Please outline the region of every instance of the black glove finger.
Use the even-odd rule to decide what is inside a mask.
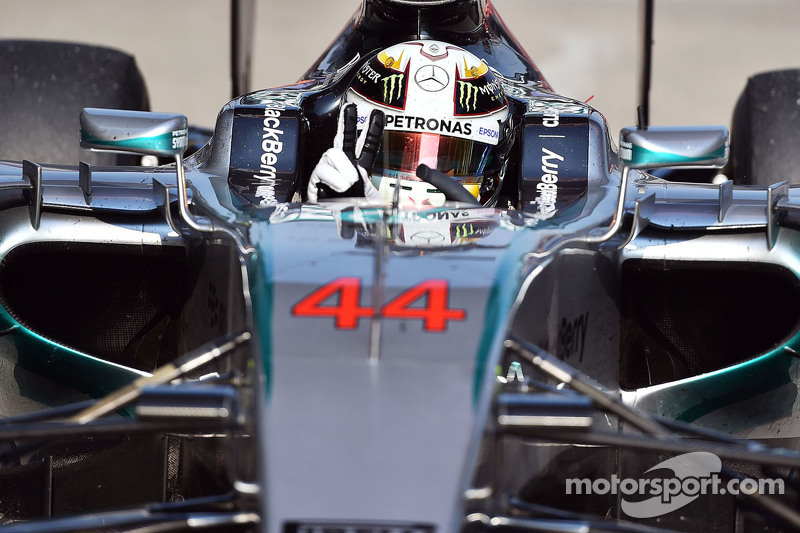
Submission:
[[[367,174],[371,174],[372,169],[382,138],[384,128],[385,116],[383,112],[376,109],[371,113],[364,143],[358,159],[358,165],[366,170]]]
[[[347,190],[343,194],[344,197],[355,198],[360,198],[365,196],[365,189],[364,182],[359,179]]]
[[[355,150],[357,141],[357,109],[355,104],[347,104],[344,109],[343,114],[343,132],[342,149],[345,154],[355,166],[356,160]]]
[[[317,184],[318,197],[318,201],[336,198],[347,198],[364,197],[365,195],[364,184],[362,180],[358,180],[349,188],[342,192],[338,192],[326,184],[321,182]]]
[[[317,197],[318,201],[336,197],[339,193],[324,183],[321,182],[316,185],[317,189]]]

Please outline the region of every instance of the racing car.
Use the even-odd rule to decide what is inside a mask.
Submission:
[[[212,133],[190,126],[183,115],[149,112],[138,77],[121,55],[125,104],[90,104],[80,111],[80,139],[68,139],[60,155],[47,127],[25,129],[18,159],[0,152],[0,325],[3,348],[0,375],[0,512],[7,531],[477,532],[490,531],[788,531],[800,529],[799,327],[794,302],[800,291],[800,191],[761,165],[765,144],[755,123],[765,83],[791,95],[798,78],[778,72],[754,79],[736,112],[732,137],[725,127],[658,128],[642,120],[617,136],[598,109],[555,93],[487,0],[366,0],[340,35],[296,84],[241,94],[222,107]],[[313,199],[315,170],[348,121],[369,125],[373,117],[347,116],[347,102],[360,98],[385,104],[414,91],[430,91],[443,72],[457,116],[450,122],[401,118],[400,107],[386,113],[384,134],[399,125],[478,135],[502,148],[495,179],[476,182],[420,165],[414,183],[439,200],[435,205],[403,202],[402,179],[380,183],[378,199],[335,189]],[[74,46],[14,42],[4,49],[41,59],[53,53],[60,76],[74,71],[78,87],[89,78],[68,65]],[[408,49],[435,62],[458,56],[453,71],[412,72]],[[79,144],[86,153],[79,162],[57,161]],[[42,147],[55,150],[39,161],[31,153]],[[503,108],[502,121],[479,121]],[[721,170],[735,179],[712,179]]]

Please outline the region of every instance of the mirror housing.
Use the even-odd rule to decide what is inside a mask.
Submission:
[[[80,114],[81,147],[93,150],[156,156],[157,157],[174,157],[183,153],[188,145],[188,121],[184,115],[138,111],[91,108],[84,108]]]
[[[185,172],[183,164],[183,155],[188,145],[188,121],[185,115],[137,111],[93,108],[84,108],[80,114],[81,146],[86,149],[172,158],[175,162],[176,183],[178,190],[178,205],[180,216],[188,227],[198,232],[207,234],[222,233],[231,237],[243,254],[250,254],[254,249],[247,244],[238,232],[224,225],[218,227],[208,221],[195,216],[190,210]],[[169,213],[169,195],[165,185],[155,179],[152,187],[164,196],[163,213]],[[90,169],[86,169],[81,181],[84,194],[91,190],[91,182]],[[169,226],[176,229],[170,218],[166,216]]]
[[[689,126],[687,127],[649,127],[640,129],[631,127],[621,129],[620,137],[619,158],[623,166],[634,169],[676,168],[722,168],[727,162],[729,151],[729,132],[726,126]]]

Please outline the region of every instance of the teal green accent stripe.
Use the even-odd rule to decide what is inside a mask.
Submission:
[[[175,136],[170,132],[155,136],[115,140],[100,139],[86,132],[82,132],[81,140],[94,145],[123,150],[129,149],[138,151],[143,150],[173,153],[178,154],[186,145],[188,130],[182,130],[184,135]],[[180,140],[181,146],[177,147],[173,144],[173,139]]]
[[[473,406],[477,407],[480,398],[483,391],[482,387],[487,381],[487,374],[495,376],[495,367],[500,361],[489,360],[489,354],[501,344],[507,333],[509,313],[523,282],[522,269],[524,254],[534,249],[536,240],[532,230],[522,230],[517,233],[499,260],[488,298],[484,318],[484,325],[478,346],[473,381]]]
[[[725,157],[726,153],[725,145],[713,152],[696,157],[689,157],[667,152],[662,152],[650,150],[640,146],[634,145],[631,152],[631,158],[627,160],[637,166],[660,165],[671,164],[676,166],[680,165],[689,164],[710,159],[720,159]]]
[[[0,306],[0,329],[5,330],[19,325],[9,314],[4,307]]]
[[[663,414],[668,417],[684,422],[691,423],[717,410],[758,396],[792,382],[789,370],[795,358],[781,347],[750,361],[702,376],[692,382],[679,385],[675,391],[665,391],[665,399],[668,404],[668,395],[679,394],[676,405],[691,406],[675,412],[667,408]]]
[[[273,339],[273,298],[274,300],[272,249],[270,224],[264,222],[260,222],[255,225],[251,235],[257,251],[250,255],[248,269],[251,298],[253,313],[253,321],[258,335],[259,349],[261,356],[264,375],[265,396],[268,402],[271,395]]]
[[[137,372],[108,362],[58,344],[24,327],[13,319],[4,308],[0,307],[0,321],[3,325],[3,329],[14,326],[18,327],[11,335],[18,353],[18,364],[31,372],[94,397],[102,397],[130,383],[142,375]]]

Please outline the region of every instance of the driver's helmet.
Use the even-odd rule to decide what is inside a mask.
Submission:
[[[493,205],[499,192],[508,152],[512,143],[509,107],[500,82],[484,61],[464,49],[441,41],[419,40],[395,45],[381,51],[361,66],[345,95],[345,102],[357,104],[359,128],[363,128],[374,108],[385,112],[385,129],[372,174],[373,182],[387,202],[391,201],[399,180],[401,205],[442,205],[445,200],[444,194],[417,177],[416,170],[421,163],[453,177],[485,205]]]

